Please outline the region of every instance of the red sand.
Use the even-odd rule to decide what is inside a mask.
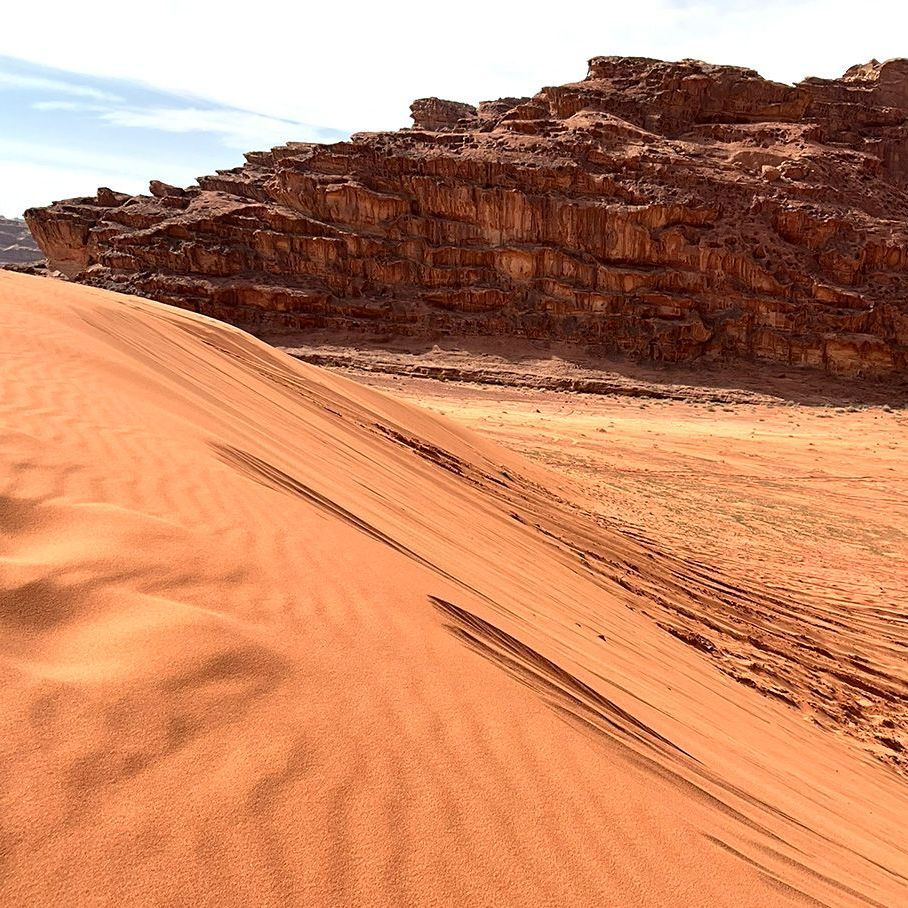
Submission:
[[[688,608],[676,597],[652,597],[644,611],[660,624],[702,649],[731,677],[788,703],[811,721],[844,735],[908,776],[908,589],[905,584],[908,538],[908,410],[886,404],[832,406],[766,397],[713,404],[702,399],[717,388],[687,387],[683,401],[492,387],[362,371],[354,374],[372,386],[451,417],[569,477],[572,498],[594,518],[647,542],[654,551],[676,556],[691,579],[705,568],[714,580],[738,591],[705,607]],[[884,386],[866,386],[863,390],[882,395]],[[764,389],[773,388],[773,375],[766,375]],[[588,550],[597,551],[596,539],[587,539]],[[843,391],[826,381],[826,392]]]
[[[576,556],[579,543],[595,530],[554,475],[452,423],[286,357],[236,329],[158,304],[37,278],[0,274],[2,341],[2,599],[0,603],[0,902],[12,905],[378,905],[638,905],[903,904],[908,898],[907,787],[895,771],[786,706],[741,685],[641,613],[653,588],[680,604],[693,596],[677,562],[608,527],[597,529],[597,545],[633,582],[614,580]]]

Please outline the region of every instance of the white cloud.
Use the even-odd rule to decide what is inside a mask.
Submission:
[[[97,186],[111,186],[121,191],[134,192],[144,191],[146,185],[145,181],[131,174],[99,168],[68,167],[64,164],[9,162],[0,157],[0,198],[3,202],[0,214],[9,217],[19,217],[27,207],[45,205],[57,200],[93,194]]]
[[[85,111],[85,112],[106,110],[108,108],[94,104],[87,104],[82,102],[55,100],[39,101],[31,104],[32,109],[43,111]]]
[[[226,146],[244,151],[273,145],[291,140],[298,141],[321,141],[333,138],[330,132],[316,127],[279,118],[265,116],[249,112],[226,109],[186,108],[118,108],[105,111],[101,115],[102,119],[117,126],[152,129],[178,133],[201,132],[220,134]]]
[[[8,72],[0,71],[0,89],[21,89],[33,91],[54,92],[104,101],[115,102],[122,100],[119,96],[96,88],[67,81]]]
[[[139,128],[175,133],[201,132],[219,135],[226,147],[243,151],[273,146],[288,141],[334,141],[338,136],[337,131],[294,121],[230,108],[169,107],[143,107],[64,100],[44,100],[34,102],[29,106],[34,110],[45,112],[71,112],[95,115],[106,123],[116,127]]]
[[[107,186],[119,191],[134,193],[147,192],[149,178],[156,178],[178,185],[189,185],[197,175],[179,162],[154,160],[99,153],[77,152],[63,145],[52,146],[0,137],[0,215],[19,216],[24,209],[74,197],[92,195],[99,186]]]
[[[588,57],[600,54],[640,55],[670,59],[690,57],[754,67],[770,78],[793,82],[808,75],[836,76],[854,63],[906,54],[908,6],[903,0],[760,0],[563,0],[555,5],[534,0],[460,0],[454,7],[411,0],[348,0],[341,15],[331,4],[281,0],[258,0],[246,27],[225,12],[224,0],[158,0],[151,16],[146,4],[99,0],[79,5],[67,0],[44,0],[41,29],[35,27],[34,7],[24,3],[6,4],[0,33],[0,53],[74,73],[72,80],[0,73],[0,87],[45,91],[37,101],[45,111],[77,110],[73,105],[118,126],[187,134],[186,147],[192,147],[194,133],[215,133],[230,149],[249,150],[292,139],[321,139],[315,124],[347,131],[396,128],[409,122],[408,105],[414,97],[433,95],[469,101],[533,93],[542,86],[582,79]],[[65,149],[66,135],[61,130],[61,147],[5,159],[0,135],[0,177],[8,191],[21,194],[29,162],[53,176],[59,195],[83,194],[101,178],[121,189],[141,188],[150,176],[185,185],[194,175],[179,175],[172,148],[158,160],[78,158]],[[82,85],[75,73],[128,80],[175,95],[153,109],[137,109],[130,88]],[[36,183],[31,198],[48,195],[47,187]],[[230,110],[209,110],[199,97]],[[150,138],[145,158],[154,157],[155,142]],[[71,167],[86,175],[74,181]]]
[[[34,163],[68,167],[96,171],[106,171],[128,173],[138,176],[155,174],[155,168],[160,162],[150,158],[126,157],[122,155],[95,151],[79,151],[63,143],[52,145],[24,140],[19,140],[0,136],[0,165],[5,170],[9,168],[21,168],[23,164]]]

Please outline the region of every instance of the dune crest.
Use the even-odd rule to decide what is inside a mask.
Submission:
[[[772,904],[895,905],[908,898],[908,863],[903,834],[908,795],[905,780],[846,740],[804,721],[797,711],[732,681],[702,654],[641,614],[653,591],[682,605],[692,593],[658,554],[614,529],[584,525],[557,478],[467,430],[276,352],[249,335],[202,316],[91,288],[0,272],[0,335],[3,345],[0,634],[0,895],[4,904],[268,905],[487,904],[558,905]],[[615,577],[577,554],[584,532],[595,532]]]

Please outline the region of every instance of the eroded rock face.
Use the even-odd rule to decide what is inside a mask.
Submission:
[[[24,221],[20,219],[9,219],[0,217],[0,265],[30,263],[41,259],[41,254]]]
[[[294,143],[246,156],[246,165],[203,178],[186,190],[153,181],[150,196],[129,197],[109,191],[27,212],[30,227],[53,266],[76,280],[133,292],[259,329],[366,331],[387,335],[491,335],[574,341],[604,353],[675,362],[707,357],[761,358],[854,375],[892,375],[908,369],[908,60],[854,67],[840,80],[808,79],[795,87],[767,81],[751,69],[602,56],[591,61],[584,81],[474,106],[432,98],[413,103],[414,127],[390,133],[361,134],[332,145]]]
[[[477,114],[477,109],[470,104],[431,97],[414,100],[410,107],[411,115],[415,128],[438,131],[444,131],[458,129],[473,129],[478,125]]]

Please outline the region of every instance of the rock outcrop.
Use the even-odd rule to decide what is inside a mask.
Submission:
[[[25,221],[18,219],[8,219],[0,216],[0,266],[11,264],[17,265],[36,262],[41,259],[42,255],[31,235]]]
[[[246,155],[246,165],[203,178],[186,190],[153,181],[150,196],[131,197],[108,190],[27,212],[28,224],[52,265],[76,280],[144,295],[258,329],[365,331],[386,335],[489,335],[574,341],[600,352],[673,362],[709,357],[756,358],[815,367],[839,374],[882,376],[908,373],[908,60],[854,66],[840,80],[807,79],[796,87],[768,81],[752,70],[686,60],[676,64],[636,58],[596,57],[582,82],[543,89],[534,96],[469,105],[432,98],[413,102],[413,128],[361,135],[330,145],[294,143]]]
[[[460,128],[465,129],[474,129],[478,124],[476,108],[468,104],[431,97],[416,100],[410,105],[411,116],[415,128],[420,129],[440,131]]]

